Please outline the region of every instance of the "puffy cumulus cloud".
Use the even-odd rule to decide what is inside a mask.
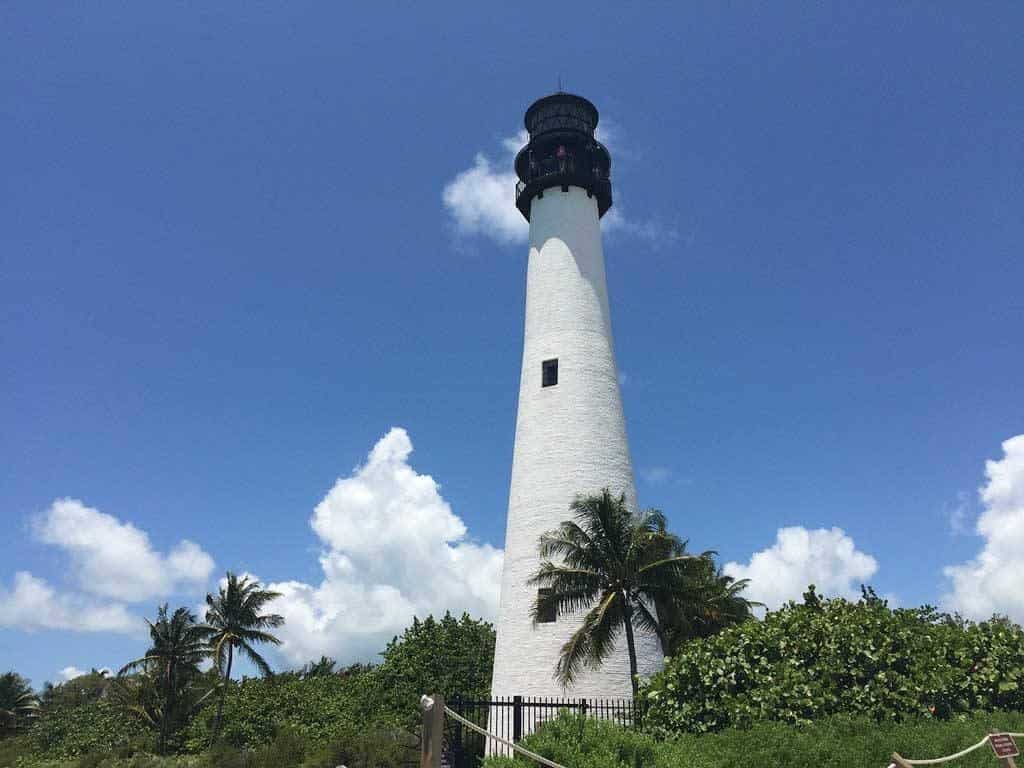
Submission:
[[[393,428],[371,449],[366,462],[349,476],[339,479],[314,510],[310,523],[324,547],[319,560],[324,576],[319,585],[286,580],[268,586],[283,594],[270,608],[286,617],[286,625],[278,632],[289,660],[299,664],[326,653],[346,662],[370,658],[411,621],[413,615],[442,614],[446,610],[493,618],[497,611],[503,552],[489,545],[468,541],[465,523],[450,509],[433,477],[419,473],[408,464],[413,445],[404,429]]]
[[[527,132],[521,129],[518,134],[501,140],[501,151],[495,159],[482,152],[476,154],[472,165],[459,173],[443,187],[442,202],[453,219],[457,232],[463,235],[482,235],[502,244],[525,243],[528,237],[529,226],[515,206],[515,186],[518,179],[512,168],[515,155],[530,140]],[[625,216],[621,205],[617,204],[601,220],[602,228],[609,234],[628,236],[643,240],[655,247],[671,243],[679,239],[679,231],[654,219],[636,220]],[[604,119],[597,131],[598,139],[612,150],[610,144],[618,142],[621,132],[616,126],[608,127]]]
[[[799,599],[809,584],[815,584],[819,593],[853,598],[859,594],[858,588],[875,574],[879,566],[874,558],[858,550],[852,538],[839,528],[809,530],[799,526],[778,529],[774,545],[754,554],[747,565],[731,561],[724,566],[725,574],[738,579],[750,579],[750,585],[744,596],[763,603],[770,609],[776,609],[790,599]]]
[[[60,670],[58,674],[66,682],[90,673],[89,671],[80,669],[73,665],[70,665]],[[107,667],[101,667],[94,670],[102,675],[112,675],[112,670]]]
[[[453,218],[458,233],[468,235],[483,235],[503,244],[526,242],[528,232],[528,224],[515,206],[515,185],[518,177],[511,170],[503,171],[498,168],[511,168],[511,158],[505,157],[498,161],[493,161],[482,153],[477,153],[472,166],[456,175],[443,189],[442,198],[446,208]]]
[[[109,632],[134,633],[142,631],[144,625],[141,620],[131,615],[122,603],[104,603],[82,595],[58,592],[47,582],[27,572],[22,571],[15,574],[13,586],[9,591],[0,586],[0,627],[7,627],[30,631],[45,629],[87,632]]]
[[[207,581],[214,566],[214,560],[194,542],[184,539],[165,555],[154,550],[146,533],[131,524],[87,506],[78,499],[66,498],[55,501],[34,523],[33,528],[38,540],[62,549],[70,555],[73,573],[82,590],[100,596],[132,602],[169,594],[182,587],[201,585]]]
[[[86,674],[86,672],[72,665],[62,668],[59,672],[59,674],[64,681],[69,681]]]
[[[972,560],[944,568],[944,574],[951,582],[951,589],[942,599],[943,606],[975,619],[985,619],[996,613],[1006,614],[1018,622],[1024,621],[1024,592],[1021,587],[1024,570],[1024,435],[1017,435],[1002,443],[1003,459],[986,461],[985,473],[988,481],[978,490],[983,509],[976,523],[975,530],[985,540],[982,549]]]

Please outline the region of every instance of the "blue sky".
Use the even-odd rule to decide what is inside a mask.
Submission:
[[[140,619],[163,601],[196,606],[226,568],[250,572],[286,591],[290,631],[278,667],[326,652],[347,660],[370,657],[415,611],[492,610],[503,537],[520,360],[526,250],[512,204],[509,151],[529,102],[562,84],[598,105],[612,152],[616,208],[605,234],[608,278],[627,418],[641,504],[660,507],[695,549],[714,548],[770,602],[784,599],[809,577],[842,595],[866,580],[904,604],[939,603],[977,616],[996,610],[1024,619],[1024,470],[1023,388],[1024,64],[1018,45],[1024,10],[1018,3],[683,4],[609,9],[599,4],[449,5],[439,10],[389,3],[358,11],[337,4],[47,7],[25,2],[0,8],[0,355],[0,663],[43,683],[67,667],[116,666],[144,648]],[[428,562],[446,565],[427,580]]]

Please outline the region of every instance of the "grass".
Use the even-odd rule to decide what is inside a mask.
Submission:
[[[577,716],[565,715],[524,740],[524,746],[569,768],[756,768],[782,766],[789,768],[886,768],[894,751],[912,760],[949,755],[979,741],[990,728],[1024,733],[1024,713],[981,713],[956,721],[921,719],[900,723],[876,723],[870,720],[837,716],[802,727],[766,722],[747,729],[730,729],[714,734],[681,736],[661,743],[644,734],[594,720],[581,723]],[[951,768],[999,768],[999,763],[987,746],[952,764]],[[523,768],[524,759],[489,758],[485,768]]]

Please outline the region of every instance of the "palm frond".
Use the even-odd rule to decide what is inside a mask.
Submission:
[[[615,610],[622,597],[620,593],[610,591],[602,595],[598,604],[588,612],[579,628],[562,647],[555,671],[555,677],[562,685],[567,687],[573,683],[584,666],[599,666],[611,653],[617,632],[616,628],[621,626],[621,610]]]
[[[262,675],[269,677],[274,674],[268,662],[250,645],[247,642],[241,641],[238,646],[239,651],[249,659],[259,670]]]

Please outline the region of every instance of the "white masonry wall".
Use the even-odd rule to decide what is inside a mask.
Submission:
[[[636,496],[614,355],[597,202],[577,186],[566,192],[555,186],[532,201],[523,358],[507,524],[504,566],[492,688],[493,696],[628,697],[632,695],[625,638],[622,634],[615,654],[596,672],[585,670],[573,687],[564,690],[552,677],[560,649],[580,623],[583,614],[533,626],[529,613],[538,589],[525,583],[538,567],[538,537],[570,517],[569,504],[577,494],[597,493],[606,485],[614,493],[624,492],[634,509]],[[647,677],[662,666],[662,655],[655,635],[636,633],[639,674]],[[542,388],[542,361],[558,358],[558,385]]]

